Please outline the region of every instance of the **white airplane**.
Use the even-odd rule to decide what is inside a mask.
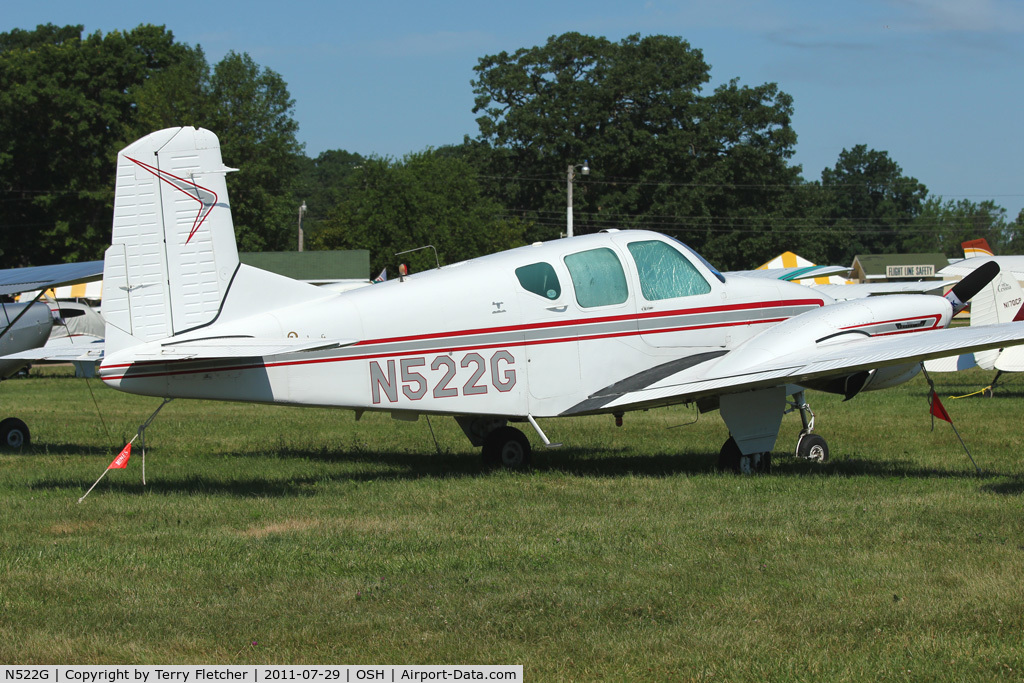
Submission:
[[[949,296],[895,295],[838,303],[812,289],[781,280],[723,275],[688,246],[653,231],[612,231],[526,246],[347,292],[333,293],[238,263],[225,177],[218,139],[211,131],[185,127],[157,131],[128,146],[118,156],[112,244],[106,253],[103,285],[106,351],[99,375],[110,387],[142,395],[348,408],[357,412],[386,411],[399,418],[450,414],[489,462],[515,468],[528,463],[532,447],[523,432],[507,423],[529,423],[546,445],[552,445],[536,420],[561,416],[611,414],[692,402],[702,411],[719,409],[731,434],[719,454],[720,467],[743,471],[767,471],[789,395],[804,421],[796,454],[821,461],[828,457],[827,443],[811,430],[814,418],[804,398],[805,387],[846,395],[898,385],[916,375],[924,359],[1024,342],[1024,325],[1015,323],[978,329],[945,329],[955,311],[995,273],[987,271],[962,281]]]
[[[983,263],[989,261],[997,263],[1003,273],[1009,273],[1019,282],[1024,282],[1024,255],[995,255],[985,239],[982,238],[963,242],[964,259],[954,262],[939,271],[939,275],[945,278],[962,278]]]
[[[986,240],[978,239],[962,243],[966,257],[942,270],[956,276],[966,276],[985,263],[994,262],[1001,268],[999,274],[972,299],[970,323],[972,327],[1019,321],[1024,319],[1024,293],[1019,282],[1024,276],[1024,255],[994,256]],[[990,384],[978,393],[991,397],[997,384],[1004,373],[1024,372],[1024,346],[1010,346],[1006,348],[993,349],[926,361],[925,366],[929,372],[953,372],[976,367],[997,371]]]
[[[30,359],[17,357],[19,353],[31,352],[44,346],[48,340],[55,321],[59,319],[59,309],[51,309],[45,302],[34,301],[27,303],[0,303],[0,379],[7,379],[25,366]],[[0,296],[9,296],[31,290],[42,290],[66,284],[72,284],[99,279],[102,274],[103,261],[88,262],[8,269],[0,272]],[[30,432],[25,422],[13,416],[0,420],[0,448],[17,449],[27,447],[30,443]]]

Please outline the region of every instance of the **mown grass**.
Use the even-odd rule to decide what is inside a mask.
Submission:
[[[31,452],[0,456],[0,663],[521,663],[529,680],[983,680],[1019,678],[1024,667],[1024,467],[1021,456],[1021,388],[1010,384],[993,398],[945,402],[984,473],[979,478],[946,423],[930,428],[924,382],[858,397],[849,403],[814,393],[817,429],[832,445],[832,462],[818,467],[787,456],[800,425],[796,416],[786,417],[772,476],[739,477],[714,471],[715,455],[727,433],[717,415],[696,417],[686,407],[627,415],[622,429],[609,416],[544,422],[549,435],[565,449],[535,452],[535,468],[527,473],[489,472],[450,418],[407,423],[368,413],[359,423],[347,412],[180,401],[168,405],[147,433],[147,486],[141,485],[141,455],[136,448],[127,471],[111,471],[83,504],[75,502],[159,402],[92,386],[107,427],[99,423],[85,381],[53,374],[3,383],[2,412],[25,418],[34,432]],[[984,385],[988,374],[941,376],[943,396]]]

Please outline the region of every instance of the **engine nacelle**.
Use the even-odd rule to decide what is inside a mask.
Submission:
[[[863,387],[862,391],[872,391],[890,388],[907,382],[914,378],[921,370],[921,362],[878,368],[872,371],[871,377],[867,384]]]
[[[918,333],[945,328],[952,317],[952,305],[943,297],[924,295],[890,295],[841,302],[825,306],[784,321],[744,343],[720,361],[718,368],[734,373],[755,372],[764,367],[770,367],[774,359],[800,351],[841,344],[870,337]],[[802,384],[809,388],[845,395],[848,399],[865,389],[875,390],[897,385],[912,378],[921,366],[917,363],[904,363],[832,377],[814,379]]]

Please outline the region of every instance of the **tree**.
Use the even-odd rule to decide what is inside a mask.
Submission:
[[[101,258],[110,236],[116,153],[128,143],[156,129],[181,125],[205,126],[220,135],[225,161],[243,169],[228,180],[240,245],[244,249],[289,248],[293,212],[298,206],[290,196],[301,148],[297,141],[292,101],[279,74],[260,68],[249,56],[231,53],[211,70],[201,49],[175,43],[173,35],[162,26],[142,25],[129,31],[98,32],[82,38],[82,27],[47,25],[32,31],[17,29],[0,34],[0,225],[19,238],[6,243],[5,262],[14,266]]]
[[[850,263],[855,255],[863,253],[895,253],[902,250],[904,241],[912,232],[912,225],[921,212],[928,189],[913,177],[904,176],[899,165],[884,151],[869,150],[865,145],[858,145],[849,150],[843,149],[834,167],[822,170],[821,187],[827,194],[826,202],[828,207],[824,217],[830,230],[833,246],[829,254],[829,262]]]
[[[483,196],[473,168],[457,156],[429,150],[407,156],[400,161],[375,157],[366,160],[344,179],[344,198],[329,215],[324,227],[313,239],[314,248],[369,248],[374,272],[396,264],[394,256],[397,252],[430,244],[436,248],[442,265],[521,245],[523,241],[523,228],[518,222],[501,219],[502,209],[496,202]],[[435,267],[433,253],[421,252],[401,258],[417,271]]]
[[[302,147],[295,137],[299,126],[293,117],[294,103],[281,76],[268,68],[260,68],[248,55],[231,52],[213,68],[210,84],[211,114],[208,127],[220,136],[225,161],[241,169],[229,182],[233,218],[240,250],[289,249],[293,243],[292,218],[298,208],[290,192],[297,173]]]
[[[727,265],[750,258],[748,252],[768,249],[767,243],[755,247],[734,235],[738,226],[747,238],[763,236],[776,227],[793,204],[788,197],[799,177],[799,168],[787,165],[797,138],[791,127],[792,99],[771,83],[747,88],[734,79],[707,96],[701,93],[711,74],[701,52],[677,37],[633,35],[617,43],[576,33],[552,37],[544,46],[480,58],[473,83],[480,143],[491,149],[483,171],[494,180],[489,188],[512,212],[536,222],[531,239],[556,237],[565,215],[565,173],[568,166],[588,159],[593,170],[590,179],[575,184],[579,232],[610,227],[651,227],[675,234],[727,257]]]
[[[0,35],[0,200],[0,224],[19,238],[8,241],[5,261],[11,265],[28,265],[64,260],[98,259],[109,242],[115,154],[137,114],[130,92],[149,77],[177,63],[188,49],[174,43],[172,34],[161,27],[144,25],[130,31],[81,36],[82,26],[57,27],[49,24],[32,31],[16,30]]]
[[[308,205],[303,220],[303,229],[309,244],[315,243],[317,233],[325,226],[325,222],[332,209],[343,201],[347,178],[364,164],[366,160],[361,155],[341,150],[325,150],[313,160],[303,155],[299,160],[299,170],[294,191],[294,202]]]
[[[973,239],[985,238],[996,253],[1006,253],[1009,239],[1009,226],[1006,220],[1006,210],[989,200],[978,203],[966,199],[943,201],[941,197],[928,197],[910,228],[909,233],[902,243],[901,251],[910,252],[943,252],[948,258],[962,255],[961,242]]]
[[[134,92],[139,111],[131,139],[168,126],[190,125],[208,128],[219,136],[224,162],[240,171],[228,176],[228,185],[235,229],[240,251],[282,250],[294,248],[294,215],[299,206],[292,192],[297,188],[302,148],[296,137],[298,125],[294,118],[294,103],[281,76],[272,70],[260,67],[249,55],[230,52],[210,70],[201,48],[194,48],[177,64],[143,83]]]

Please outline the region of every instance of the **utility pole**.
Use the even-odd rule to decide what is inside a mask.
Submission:
[[[304,200],[299,208],[298,215],[298,251],[302,253],[304,245],[304,238],[302,224],[303,216],[307,209],[305,201]]]
[[[580,165],[569,165],[567,173],[567,231],[566,236],[570,238],[574,236],[573,221],[573,183],[575,176],[575,169],[580,167],[582,175],[589,175],[590,169],[586,161]]]

